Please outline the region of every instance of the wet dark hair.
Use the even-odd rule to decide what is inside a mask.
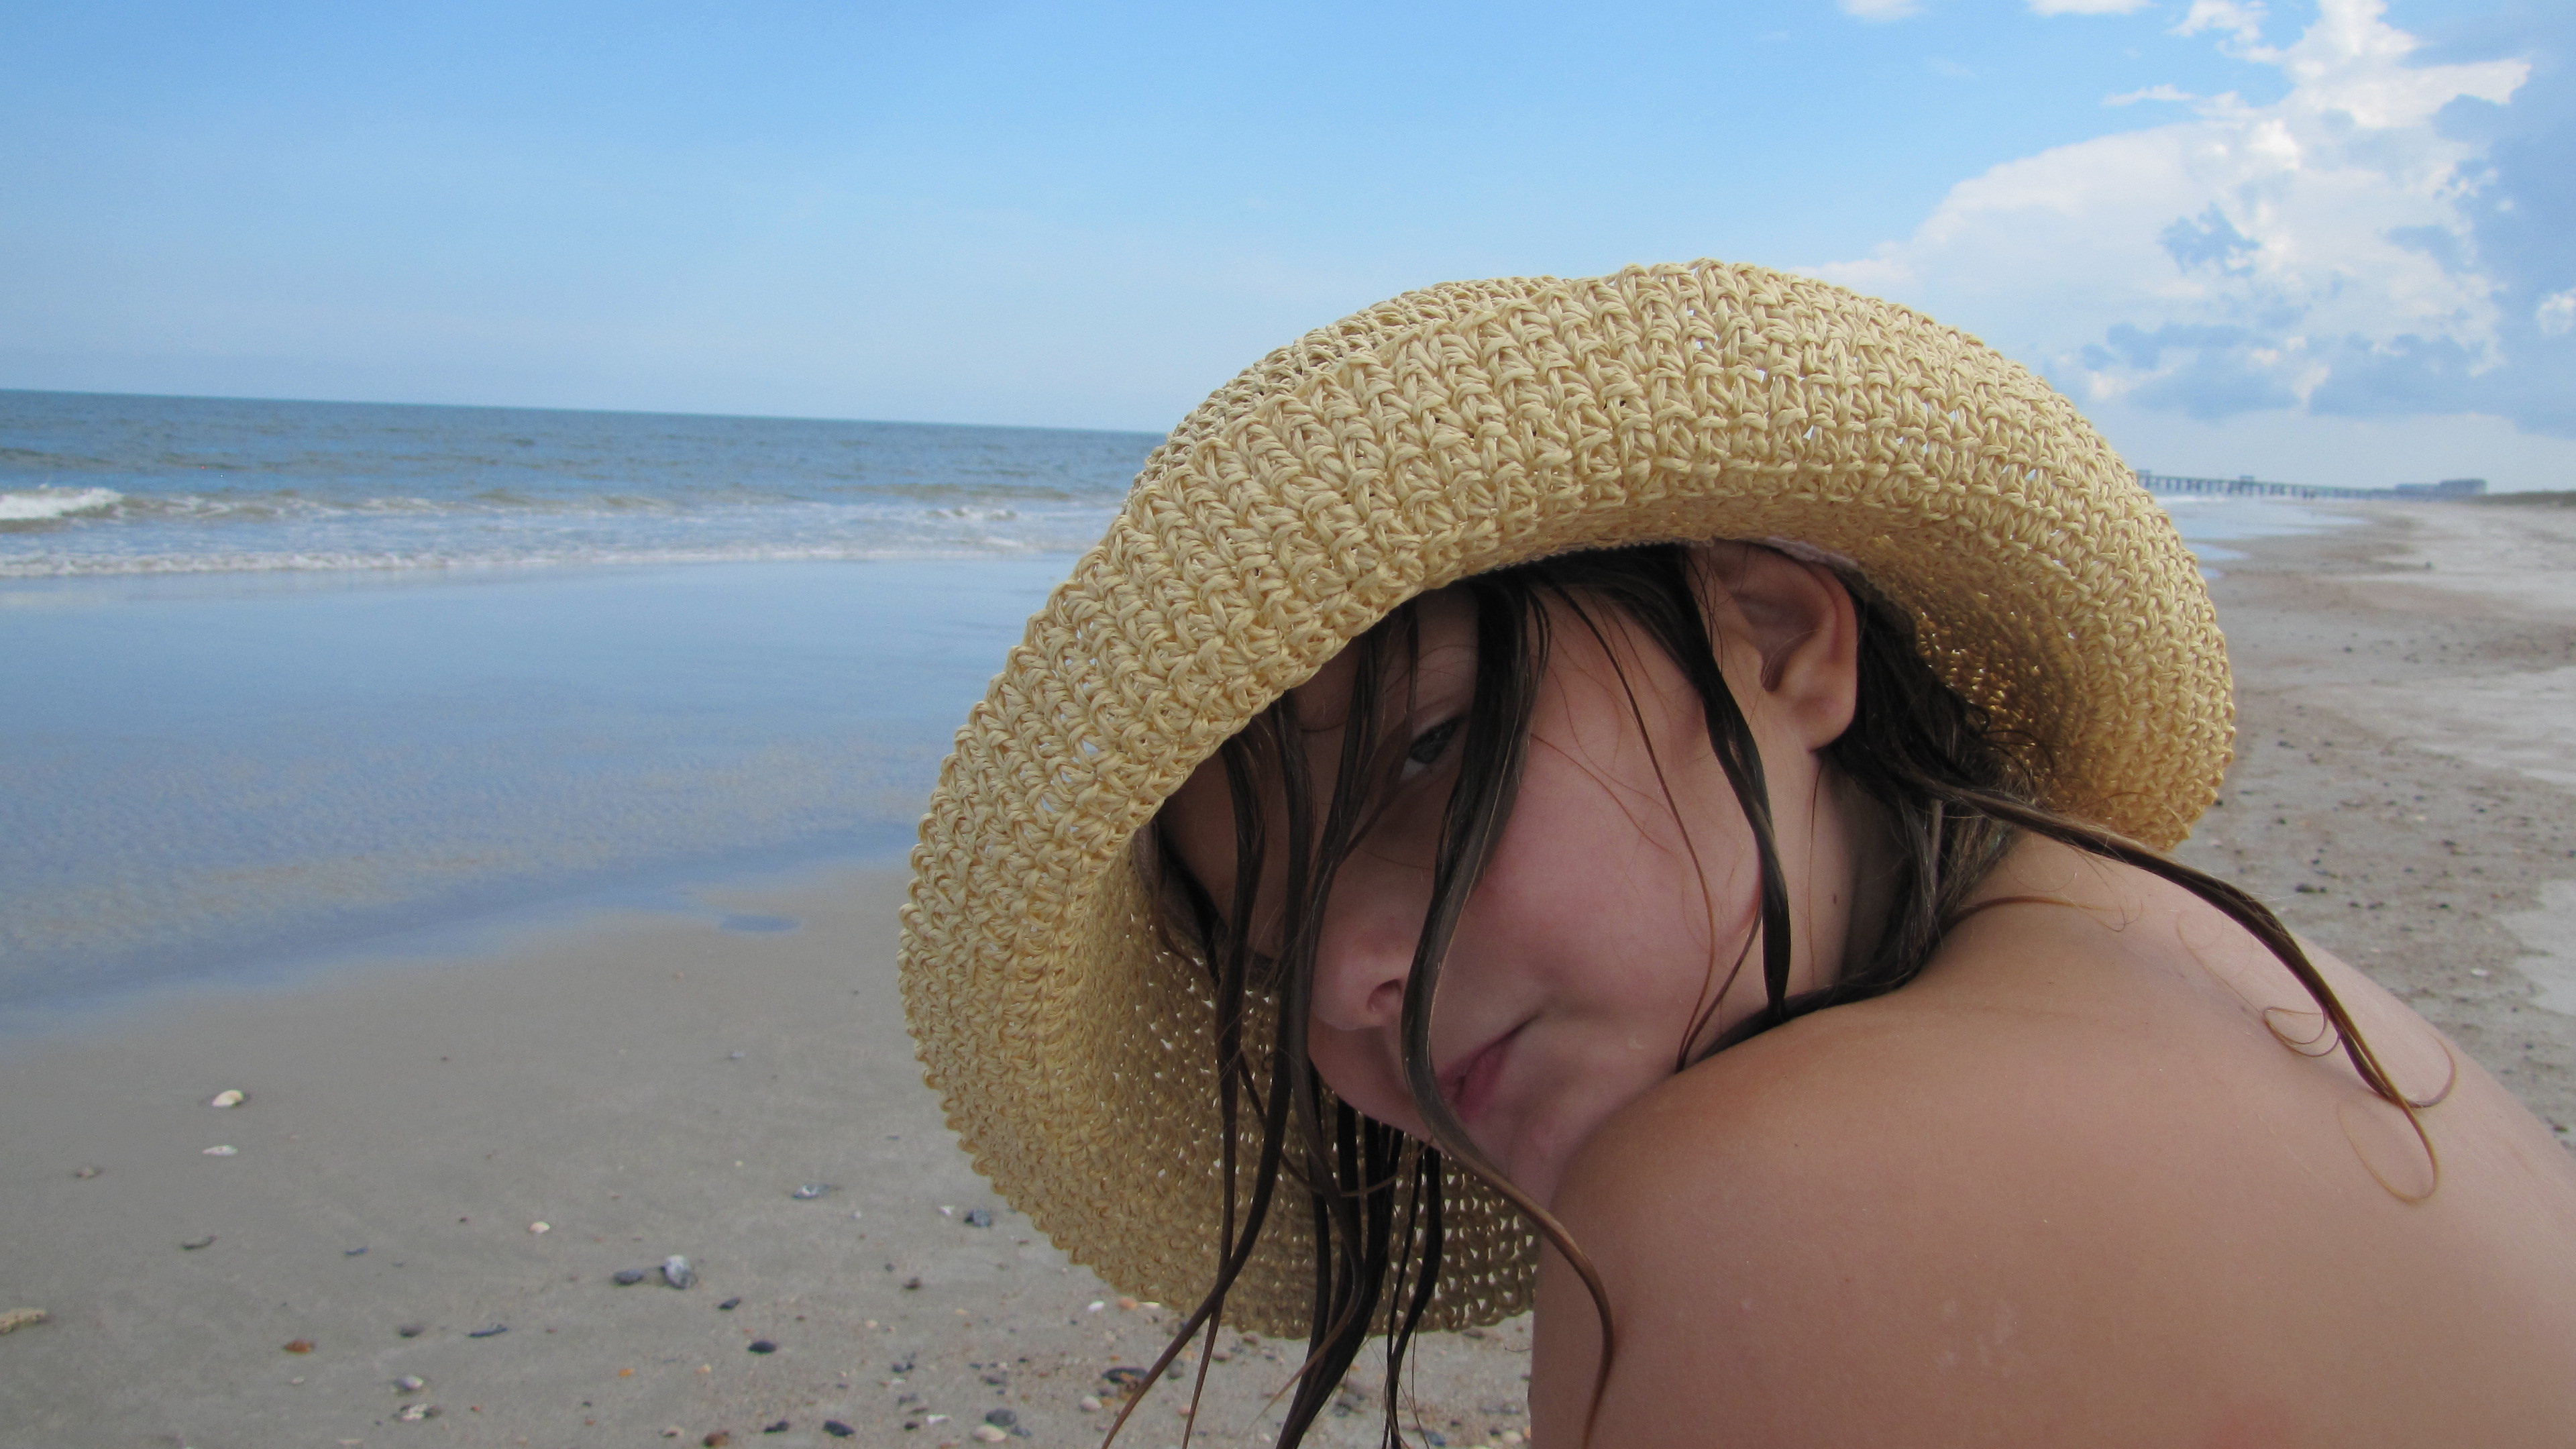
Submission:
[[[2030,766],[2047,764],[2042,744],[2001,734],[1986,713],[1943,684],[1919,654],[1912,620],[1849,571],[1837,571],[1860,619],[1853,721],[1821,754],[1881,811],[1895,848],[1888,914],[1874,947],[1833,982],[1790,994],[1791,920],[1760,757],[1749,724],[1720,671],[1704,603],[1716,583],[1696,550],[1678,543],[1562,555],[1470,578],[1455,586],[1473,608],[1477,665],[1433,862],[1429,904],[1407,983],[1400,1028],[1408,1089],[1434,1140],[1422,1144],[1332,1098],[1307,1058],[1306,1039],[1323,908],[1337,870],[1367,833],[1407,746],[1385,747],[1383,726],[1402,711],[1420,641],[1413,605],[1397,610],[1350,646],[1355,666],[1330,799],[1317,801],[1294,695],[1279,700],[1220,750],[1237,835],[1234,899],[1219,904],[1159,839],[1150,839],[1167,943],[1206,969],[1215,996],[1224,1188],[1216,1280],[1146,1376],[1150,1386],[1196,1336],[1212,1351],[1230,1290],[1248,1265],[1286,1176],[1300,1189],[1316,1249],[1308,1356],[1290,1392],[1278,1446],[1298,1446],[1373,1334],[1386,1339],[1385,1444],[1402,1444],[1398,1386],[1411,1339],[1430,1308],[1442,1261],[1442,1161],[1452,1159],[1510,1201],[1580,1274],[1603,1321],[1595,1406],[1617,1348],[1606,1297],[1587,1257],[1548,1213],[1484,1160],[1439,1092],[1428,1046],[1431,1006],[1450,938],[1511,811],[1554,628],[1582,627],[1604,643],[1623,620],[1677,665],[1702,709],[1708,742],[1750,827],[1757,861],[1763,1007],[1694,1050],[1756,938],[1749,935],[1682,1039],[1675,1071],[1807,1013],[1896,991],[1922,972],[1974,892],[2024,831],[2178,884],[2237,922],[2289,968],[2325,1016],[2314,1039],[2281,1039],[2314,1056],[2342,1049],[2367,1086],[2405,1113],[2431,1157],[2417,1107],[2396,1088],[2325,981],[2270,910],[2245,892],[2116,833],[2040,805]],[[1285,905],[1273,954],[1255,950],[1249,923],[1271,851],[1285,856]],[[1245,1104],[1261,1125],[1247,1195],[1237,1149]],[[1255,1021],[1268,1021],[1266,1064],[1252,1060]],[[1275,833],[1263,802],[1285,800]]]

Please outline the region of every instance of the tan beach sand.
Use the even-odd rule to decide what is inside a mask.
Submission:
[[[2185,860],[2254,887],[2296,929],[2374,975],[2464,1046],[2562,1134],[2576,1127],[2576,1017],[2548,1006],[2576,1006],[2576,819],[2576,561],[2576,510],[2489,505],[2335,505],[2363,522],[2327,535],[2236,544],[2252,558],[2218,565],[2214,589],[2236,667],[2240,711],[2238,757],[2222,799],[2180,853]]]
[[[891,974],[896,874],[842,871],[766,894],[720,894],[724,909],[797,919],[794,932],[728,933],[707,919],[636,915],[553,932],[487,960],[359,966],[295,988],[179,997],[0,1053],[0,1301],[49,1310],[51,1321],[0,1338],[0,1445],[656,1444],[729,1432],[736,1444],[827,1445],[827,1419],[852,1428],[851,1444],[964,1445],[992,1409],[1010,1409],[1033,1444],[1097,1443],[1106,1416],[1081,1409],[1107,1369],[1150,1362],[1174,1316],[1120,1300],[1048,1247],[965,1166],[914,1066]],[[1430,1345],[1418,1398],[1456,1443],[1519,1423],[1526,1327]],[[1236,1443],[1297,1360],[1229,1333],[1200,1442]],[[1162,1393],[1126,1441],[1156,1449],[1178,1442],[1180,1396]],[[669,1254],[687,1256],[698,1282],[674,1291],[657,1271]],[[1352,1412],[1318,1442],[1363,1443],[1364,1412]],[[656,1269],[644,1284],[616,1286],[619,1269]],[[206,1105],[237,1088],[242,1106]]]
[[[0,1337],[0,1445],[539,1444],[964,1445],[991,1409],[1009,1410],[1033,1445],[1098,1443],[1103,1369],[1146,1362],[1172,1315],[1117,1299],[1045,1245],[967,1170],[917,1077],[890,979],[896,876],[842,871],[762,892],[710,893],[722,909],[797,919],[793,932],[728,933],[709,918],[638,914],[542,932],[486,959],[367,963],[285,988],[173,995],[0,1048],[0,1309],[45,1308],[51,1319]],[[2575,662],[2576,515],[2431,504],[2366,508],[2364,524],[2325,537],[2258,541],[2215,584],[2240,671],[2241,763],[2186,858],[2250,883],[2304,931],[2398,989],[2556,1124],[2576,1123],[2576,711],[2560,710]],[[1478,1338],[1426,1336],[1418,1416],[1451,1445],[1486,1442],[1521,1423],[1526,1321]],[[1244,1444],[1296,1354],[1227,1334],[1197,1443]],[[1370,1443],[1374,1379],[1364,1372],[1315,1443]],[[1163,1391],[1122,1442],[1157,1449],[1179,1442],[1181,1396]],[[677,1253],[699,1276],[688,1290],[610,1280]],[[226,1088],[249,1094],[239,1108],[205,1105]]]

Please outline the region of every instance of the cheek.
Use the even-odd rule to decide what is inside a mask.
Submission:
[[[1470,915],[1498,959],[1519,961],[1518,980],[1533,1007],[1582,1024],[1595,1051],[1658,1041],[1666,1052],[1725,982],[1758,917],[1758,873],[1751,831],[1701,725],[1699,705],[1675,669],[1649,650],[1616,672],[1569,629],[1565,655],[1546,677],[1519,796]]]
[[[1617,792],[1571,770],[1533,771],[1479,891],[1485,931],[1553,978],[1553,988],[1611,1009],[1619,1003],[1657,1007],[1694,999],[1715,960],[1730,959],[1754,919],[1756,889],[1749,844],[1711,811],[1689,812],[1687,834],[1658,787]]]

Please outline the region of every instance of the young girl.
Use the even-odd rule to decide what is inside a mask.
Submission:
[[[1460,283],[1402,297],[1283,348],[1208,401],[1149,462],[1111,533],[1060,588],[960,735],[923,828],[903,954],[908,1006],[927,1070],[976,1165],[1064,1249],[1131,1292],[1198,1304],[1181,1338],[1228,1323],[1310,1340],[1281,1441],[1296,1443],[1368,1339],[1384,1337],[1391,1389],[1411,1334],[1538,1309],[1530,1404],[1538,1444],[2570,1444],[2576,1428],[2576,1167],[2526,1111],[2405,1007],[2339,962],[2301,949],[2258,902],[2162,856],[2215,794],[2231,735],[2224,648],[2194,564],[2127,470],[2060,396],[1978,343],[1909,312],[1801,278],[1705,263],[1593,279]]]

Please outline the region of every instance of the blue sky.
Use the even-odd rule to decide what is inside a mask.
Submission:
[[[2576,487],[2576,6],[2514,0],[1857,0],[1685,5],[944,5],[139,5],[0,5],[0,386],[1162,428],[1234,371],[1296,333],[1406,288],[1465,275],[1580,273],[1707,255],[1809,270],[1923,307],[2048,372],[2144,467],[2367,484],[2480,473],[2507,487]]]

